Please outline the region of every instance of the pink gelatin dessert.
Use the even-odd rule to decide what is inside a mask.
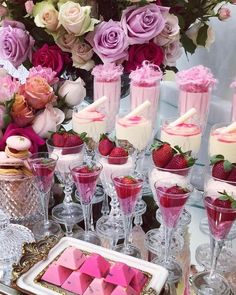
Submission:
[[[81,272],[91,276],[93,277],[100,278],[105,277],[109,271],[110,265],[108,261],[100,255],[98,254],[92,254],[91,256],[87,258],[87,259],[82,266],[80,270]]]
[[[138,295],[141,293],[139,293],[132,288],[131,286],[125,287],[120,286],[116,286],[114,290],[112,291],[111,295]]]
[[[64,251],[57,261],[57,265],[58,264],[72,270],[76,270],[83,264],[86,259],[85,255],[78,249],[74,247],[69,247]]]
[[[82,273],[78,270],[79,271],[73,271],[71,274],[64,283],[63,282],[62,288],[68,291],[78,294],[83,294],[90,284],[92,281],[94,279],[87,275]]]
[[[133,269],[134,275],[133,279],[131,280],[130,285],[135,291],[140,292],[142,291],[144,286],[146,283],[148,279],[141,271],[137,269]]]
[[[111,295],[112,290],[116,287],[115,286],[105,281],[104,278],[95,278],[85,292],[84,295]]]
[[[113,284],[118,285],[125,287],[127,287],[130,283],[135,274],[132,268],[125,264],[120,262],[118,262],[112,266],[108,274],[105,279],[108,282]]]
[[[55,263],[52,263],[42,277],[41,280],[42,280],[55,285],[57,286],[61,286],[66,280],[70,275],[72,271],[71,270],[64,267]]]

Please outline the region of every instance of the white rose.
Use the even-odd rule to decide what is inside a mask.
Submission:
[[[49,138],[50,136],[49,130],[51,132],[55,132],[57,131],[57,127],[63,122],[65,118],[65,114],[59,109],[57,108],[53,108],[53,106],[49,104],[48,104],[43,112],[39,113],[34,120],[32,126],[33,129],[40,137],[45,138]]]
[[[47,1],[43,1],[36,4],[33,9],[34,23],[35,21],[36,26],[40,27],[45,28],[49,31],[54,32],[58,29],[59,24],[58,17],[58,12],[53,5],[53,4]]]
[[[78,79],[74,81],[66,80],[61,87],[60,87],[58,92],[61,97],[65,97],[65,102],[70,106],[74,106],[80,104],[81,101],[85,98],[86,94],[86,90],[84,86],[85,85],[84,81],[80,78],[78,78]]]
[[[90,45],[86,44],[88,43],[77,41],[73,46],[71,50],[72,56],[73,65],[74,67],[84,69],[88,71],[92,69],[93,68],[95,64],[93,60],[92,61],[93,51]]]
[[[58,46],[65,52],[71,52],[71,49],[75,42],[76,42],[77,38],[74,34],[69,34],[63,27],[58,33],[55,38],[55,41]]]
[[[178,19],[175,15],[171,14],[167,14],[166,18],[165,16],[166,22],[165,26],[163,30],[159,35],[154,38],[154,43],[160,46],[164,46],[173,41],[179,39],[179,34],[180,28],[178,23]]]
[[[203,24],[198,22],[194,24],[187,30],[186,35],[192,40],[194,44],[200,47],[203,47],[199,45],[198,45],[196,41],[197,39],[199,29],[203,26]],[[205,46],[208,50],[209,49],[211,45],[215,40],[215,34],[213,29],[210,25],[207,31],[207,38]]]
[[[172,66],[176,66],[176,62],[181,56],[183,52],[181,47],[181,43],[178,41],[172,41],[174,42],[170,43],[165,47],[164,48],[164,64],[171,67]]]
[[[90,17],[91,10],[91,6],[80,6],[80,4],[71,1],[67,1],[67,2],[61,5],[59,9],[59,13],[58,17],[59,19],[59,23],[66,29],[68,33],[74,34],[78,36],[84,35],[86,32],[93,31],[94,29],[94,25],[99,22],[99,21]]]

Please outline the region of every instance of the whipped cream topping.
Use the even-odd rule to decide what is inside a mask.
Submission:
[[[218,141],[227,142],[229,143],[232,142],[236,143],[236,131],[225,133],[223,133],[223,132],[226,127],[221,127],[223,128],[219,128],[213,131],[211,135],[215,137]]]
[[[166,133],[174,135],[187,136],[191,136],[196,135],[201,133],[201,128],[195,124],[189,123],[182,123],[175,126],[170,126],[168,125],[163,127]]]

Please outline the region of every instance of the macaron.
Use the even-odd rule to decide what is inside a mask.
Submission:
[[[6,146],[5,151],[8,157],[22,159],[27,159],[30,155],[29,149],[31,146],[31,141],[27,138],[22,136],[16,135],[15,135],[7,138],[6,142]]]
[[[25,165],[23,160],[22,159],[12,158],[0,158],[0,177],[20,177],[31,176],[32,174],[32,173]]]

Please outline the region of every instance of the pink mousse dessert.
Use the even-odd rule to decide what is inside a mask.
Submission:
[[[199,151],[201,143],[201,139],[202,131],[199,125],[192,123],[181,123],[175,126],[171,126],[168,122],[164,122],[164,123],[161,130],[161,141],[166,142],[167,142],[172,146],[179,146],[184,151],[191,151],[193,152],[191,153],[196,155]]]
[[[105,279],[108,282],[113,284],[118,285],[125,287],[127,287],[130,283],[135,274],[134,270],[132,268],[125,264],[120,262],[118,262],[112,266],[108,274]]]
[[[100,278],[105,277],[109,271],[110,265],[108,261],[100,255],[98,254],[92,254],[91,256],[87,258],[87,259],[84,263],[80,269],[81,272],[91,276],[93,277]]]
[[[116,286],[112,293],[110,294],[113,295],[139,295],[140,293],[136,291],[130,286],[124,287],[120,286]]]
[[[93,279],[89,276],[85,274],[81,273],[78,269],[78,271],[73,271],[69,277],[68,277],[64,283],[63,282],[62,288],[70,292],[72,292],[78,294],[84,294],[85,291],[89,286]]]
[[[114,287],[113,285],[105,281],[104,278],[94,278],[92,282],[85,292],[84,295],[97,295],[95,294],[104,295],[110,295]]]
[[[51,264],[42,277],[42,281],[45,281],[49,283],[53,284],[57,286],[62,286],[62,285],[70,275],[72,272],[71,270],[64,267],[55,263],[54,263],[52,264]]]
[[[69,247],[64,251],[57,261],[57,264],[72,270],[76,270],[83,264],[86,259],[85,255],[78,249],[74,247]]]

